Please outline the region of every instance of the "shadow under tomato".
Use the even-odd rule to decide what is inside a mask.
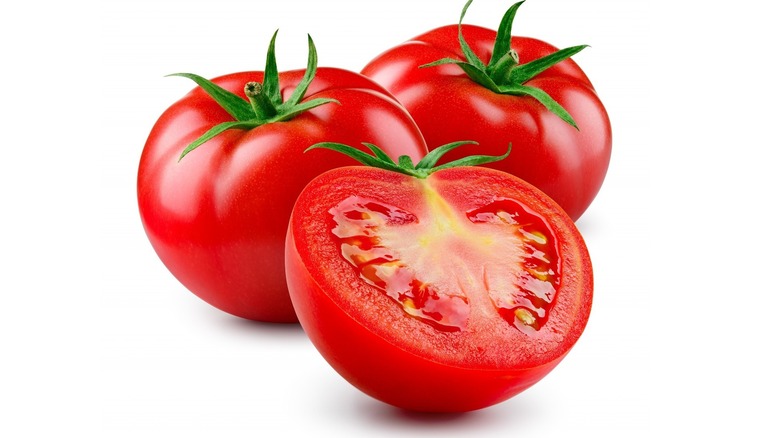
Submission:
[[[411,411],[393,408],[394,412],[390,414],[394,421],[399,420],[405,421],[409,423],[416,423],[420,424],[441,425],[455,423],[473,422],[483,413],[477,412],[451,413],[431,413]]]
[[[577,228],[584,237],[594,234],[600,233],[599,220],[592,215],[588,216],[587,211],[575,224]]]
[[[356,407],[365,419],[375,426],[403,431],[413,431],[423,429],[427,429],[439,431],[484,431],[486,427],[491,429],[505,423],[509,419],[516,423],[522,415],[519,415],[515,405],[510,416],[507,411],[510,407],[506,403],[479,410],[460,413],[432,413],[418,412],[400,409],[366,397],[360,397]]]
[[[222,312],[211,317],[216,326],[220,326],[227,330],[235,331],[239,335],[257,336],[271,338],[278,340],[293,341],[299,340],[308,342],[308,338],[299,323],[275,323],[255,321],[238,317]]]
[[[298,322],[292,323],[278,323],[255,321],[232,316],[227,316],[232,320],[228,323],[243,330],[246,330],[275,333],[297,333],[304,334],[302,327]]]

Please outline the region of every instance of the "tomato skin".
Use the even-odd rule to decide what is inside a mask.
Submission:
[[[367,64],[362,72],[385,87],[402,102],[416,121],[429,145],[439,145],[462,140],[474,140],[480,145],[462,148],[447,158],[453,160],[466,155],[480,154],[497,155],[502,153],[510,141],[514,147],[509,159],[486,165],[513,174],[535,185],[561,205],[574,221],[581,216],[596,196],[605,178],[611,155],[612,136],[609,118],[589,79],[573,60],[568,59],[551,67],[525,84],[545,91],[571,114],[579,127],[579,131],[566,123],[531,97],[496,94],[473,81],[457,66],[451,65],[423,68],[419,66],[447,57],[464,60],[458,41],[458,26],[452,25],[432,30],[384,52]],[[463,35],[476,54],[486,63],[490,58],[497,32],[479,26],[462,25]],[[555,47],[537,39],[514,36],[510,45],[519,55],[521,62],[527,62],[555,52]]]
[[[291,216],[286,245],[287,280],[294,306],[305,331],[315,346],[334,369],[353,385],[372,397],[403,409],[431,412],[461,412],[479,409],[504,401],[533,385],[550,372],[570,350],[583,331],[588,318],[592,301],[592,271],[586,247],[574,224],[558,205],[534,187],[505,173],[487,168],[453,168],[434,173],[431,177],[448,200],[464,198],[461,210],[467,205],[481,205],[499,196],[518,198],[535,211],[542,212],[558,235],[565,274],[547,325],[524,344],[530,338],[516,330],[495,329],[495,338],[483,337],[468,330],[460,333],[442,333],[409,317],[376,289],[363,282],[327,237],[333,220],[327,210],[347,196],[358,195],[388,203],[420,215],[425,214],[414,178],[373,168],[346,167],[325,173],[313,181],[301,194]],[[503,327],[504,321],[495,316],[495,321]]]
[[[143,225],[150,242],[164,264],[179,281],[196,295],[217,308],[242,318],[271,322],[297,322],[287,290],[284,272],[284,240],[290,211],[298,194],[311,179],[329,169],[354,163],[351,159],[316,150],[304,154],[304,150],[315,143],[333,140],[356,144],[366,142],[387,145],[387,153],[395,158],[403,153],[419,160],[427,151],[420,132],[406,111],[380,86],[359,74],[332,68],[320,68],[303,99],[332,98],[341,102],[319,106],[288,121],[266,124],[250,130],[228,130],[178,160],[187,145],[213,126],[233,119],[199,87],[195,89],[165,111],[152,129],[140,159],[137,184],[138,204]],[[246,82],[263,80],[263,72],[240,72],[213,79],[215,83],[241,96]],[[285,100],[302,78],[303,70],[280,73],[280,87]]]

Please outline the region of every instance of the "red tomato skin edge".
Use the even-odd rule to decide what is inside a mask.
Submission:
[[[556,367],[572,348],[577,339],[557,358],[531,368],[511,369],[487,369],[461,368],[432,361],[392,345],[341,310],[313,278],[307,269],[294,242],[293,227],[289,226],[286,238],[285,260],[287,281],[292,301],[302,327],[314,345],[333,368],[352,385],[371,397],[402,409],[418,412],[445,413],[468,412],[488,407],[509,399],[535,384]],[[591,291],[579,297],[581,310],[574,318],[572,331],[582,333],[589,317],[592,301],[593,279],[589,255],[582,239],[577,231],[568,244],[579,247],[582,266],[586,268],[578,280],[582,290]],[[561,208],[550,199],[551,206],[565,216]],[[399,363],[407,372],[399,373]],[[528,190],[538,191],[532,187]]]

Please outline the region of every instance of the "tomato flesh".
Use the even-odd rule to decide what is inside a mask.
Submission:
[[[375,200],[351,196],[330,210],[336,224],[332,231],[341,247],[342,257],[355,267],[364,281],[382,291],[401,306],[405,312],[441,330],[456,331],[466,329],[471,301],[485,305],[476,297],[487,296],[503,318],[520,330],[538,330],[544,322],[555,295],[558,282],[558,256],[555,242],[542,218],[529,212],[516,200],[502,198],[458,216],[430,187],[426,187],[427,196],[436,212],[429,221],[420,221],[414,214]],[[452,276],[452,272],[460,272],[460,276]]]
[[[500,314],[511,324],[521,330],[539,330],[546,321],[559,285],[560,261],[555,237],[542,217],[527,210],[518,201],[509,199],[499,199],[483,207],[467,212],[467,216],[472,222],[488,224],[513,231],[509,240],[518,240],[515,244],[521,252],[516,257],[515,272],[500,271],[496,273],[498,281],[486,280],[486,288]],[[506,275],[510,276],[507,282]]]
[[[486,168],[446,169],[423,180],[378,169],[349,167],[326,173],[314,180],[302,193],[293,210],[286,245],[287,280],[293,304],[305,331],[329,363],[350,382],[371,396],[403,408],[426,411],[465,411],[492,405],[515,395],[543,377],[564,357],[584,330],[592,297],[592,272],[586,248],[571,219],[555,202],[532,186],[508,174]]]

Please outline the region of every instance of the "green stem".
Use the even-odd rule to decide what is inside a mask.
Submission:
[[[245,86],[244,91],[251,105],[257,116],[258,120],[267,120],[277,115],[277,111],[275,106],[263,90],[263,85],[258,82],[248,82]]]
[[[566,110],[543,90],[525,84],[539,74],[576,54],[587,46],[583,45],[563,49],[523,64],[519,64],[519,57],[516,51],[512,49],[512,25],[518,9],[526,0],[515,2],[505,13],[497,31],[492,54],[489,62],[486,66],[477,56],[463,36],[462,29],[462,22],[467,11],[473,0],[468,0],[462,10],[458,24],[458,39],[465,59],[445,58],[424,64],[419,67],[429,67],[447,64],[454,64],[460,67],[471,80],[496,93],[530,97],[538,101],[568,124],[577,128],[575,121]]]
[[[495,84],[499,86],[509,84],[511,81],[511,72],[519,63],[519,56],[515,50],[509,50],[508,52],[498,59],[492,70],[488,70],[488,74],[493,80]]]
[[[490,163],[505,159],[509,155],[512,146],[510,142],[506,154],[498,156],[479,155],[469,156],[436,166],[437,162],[443,155],[456,148],[465,145],[478,143],[471,141],[460,141],[441,146],[431,151],[415,165],[409,156],[404,155],[400,156],[397,163],[377,146],[369,143],[362,143],[372,151],[374,156],[354,147],[345,144],[328,142],[318,143],[307,148],[304,152],[319,148],[330,149],[346,155],[365,165],[396,172],[422,179],[426,178],[436,171],[453,167],[474,166]]]
[[[280,89],[279,74],[276,62],[275,47],[276,32],[275,31],[268,48],[263,83],[249,82],[244,85],[244,93],[249,101],[234,93],[223,88],[215,83],[200,76],[188,73],[178,73],[173,75],[189,78],[194,81],[235,120],[222,123],[212,127],[187,146],[181,155],[182,158],[193,150],[226,130],[233,129],[250,130],[265,124],[289,120],[318,106],[330,103],[340,104],[336,99],[321,97],[304,100],[306,93],[316,74],[317,64],[316,50],[312,38],[308,36],[309,54],[306,70],[303,78],[287,101],[283,101]]]

